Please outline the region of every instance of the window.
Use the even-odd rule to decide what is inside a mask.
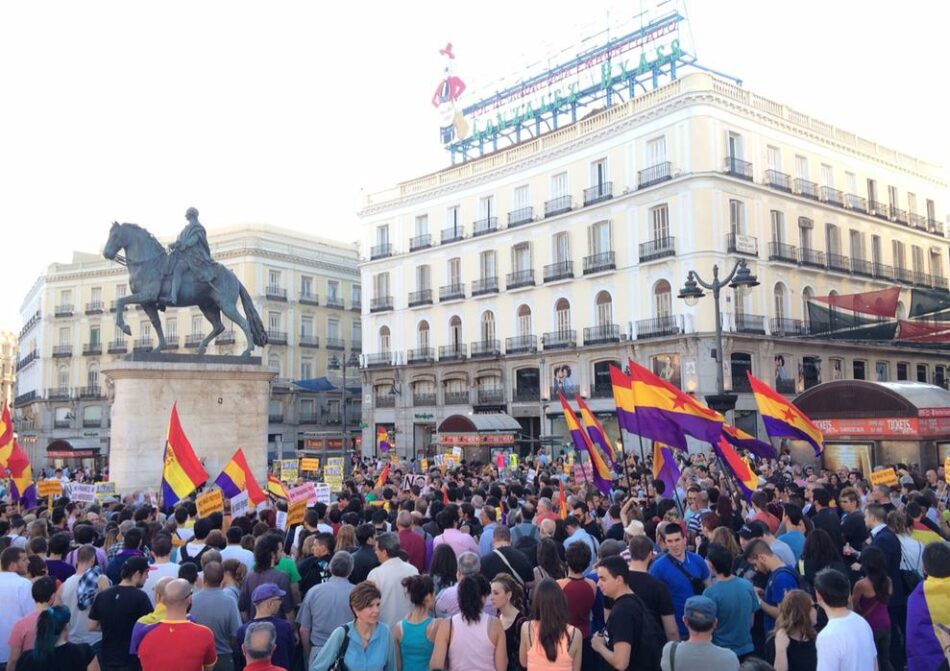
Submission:
[[[831,380],[839,380],[844,379],[844,372],[843,374],[844,362],[842,358],[830,358],[829,360],[831,368]]]
[[[382,326],[379,330],[379,352],[383,354],[389,354],[391,351],[391,336],[389,326]]]
[[[61,389],[66,389],[69,385],[69,368],[66,366],[62,366],[58,369],[57,376],[57,386]]]
[[[98,388],[99,384],[99,373],[97,365],[91,365],[87,371],[87,386],[91,388]]]
[[[355,347],[360,347],[362,343],[361,328],[361,322],[358,320],[353,320],[351,327],[351,336]]]
[[[908,380],[908,364],[904,362],[898,362],[896,366],[897,376],[897,381],[904,381]]]
[[[934,279],[944,277],[943,268],[943,258],[939,251],[933,248],[932,247],[930,254],[930,272]]]
[[[427,321],[423,320],[419,324],[417,328],[417,344],[420,349],[426,349],[430,347],[430,341],[429,337],[430,333],[429,325]]]
[[[751,386],[746,372],[754,374],[752,370],[752,358],[750,354],[744,353],[733,353],[730,358],[730,365],[733,389],[734,392],[746,392],[751,391]]]
[[[431,274],[429,265],[421,265],[416,268],[416,284],[418,292],[428,290],[431,288],[430,276]]]
[[[889,205],[893,208],[898,208],[898,192],[896,187],[892,186],[888,186],[888,193]]]
[[[840,254],[840,241],[839,230],[837,226],[833,224],[826,224],[826,249],[828,254]]]
[[[494,250],[488,250],[480,253],[479,259],[480,263],[480,275],[481,279],[491,279],[496,277],[495,252]]]
[[[458,205],[447,207],[445,220],[446,228],[456,231],[460,228],[460,221],[459,214],[461,213]]]
[[[269,330],[274,331],[281,331],[281,312],[269,312],[268,317]],[[192,327],[191,334],[200,334],[200,316],[192,316]]]
[[[810,287],[805,287],[802,292],[803,314],[804,321],[806,328],[808,327],[810,322],[809,315],[809,305],[814,297],[814,290]]]
[[[461,258],[453,258],[448,260],[447,265],[447,272],[449,285],[456,286],[461,284]]]
[[[333,280],[328,280],[327,284],[328,300],[333,301],[339,301],[340,291],[340,286],[339,281]]]
[[[781,152],[780,148],[772,146],[767,146],[767,163],[768,169],[778,172],[782,172],[783,167],[782,162]]]
[[[167,318],[166,321],[165,328],[166,334],[170,340],[176,341],[178,337],[177,328],[177,318]]]
[[[313,278],[308,276],[301,276],[300,292],[301,296],[308,297],[313,296]]]
[[[361,305],[361,285],[353,285],[351,288],[351,299],[352,305],[357,307]]]
[[[374,294],[376,298],[382,298],[390,296],[389,289],[389,275],[388,271],[383,273],[380,273],[374,276]]]
[[[825,164],[821,164],[821,177],[822,185],[830,188],[834,188],[834,172],[832,166]]]
[[[488,219],[494,216],[494,200],[493,196],[486,196],[479,199],[479,219]]]
[[[462,320],[457,316],[453,316],[449,322],[449,326],[450,344],[453,345],[456,350],[460,349],[462,344]]]
[[[559,298],[555,305],[555,319],[558,333],[564,333],[571,330],[571,319],[570,304],[568,300],[564,298]]]
[[[522,185],[514,188],[512,201],[513,205],[513,210],[520,210],[530,206],[530,194],[528,185]]]
[[[101,341],[101,330],[100,326],[96,325],[94,326],[90,326],[89,337],[89,344],[93,346],[100,345]]]
[[[848,193],[852,194],[857,195],[857,184],[856,175],[851,172],[845,172],[845,185]]]
[[[926,203],[926,215],[929,220],[934,221],[936,220],[935,209],[935,204],[933,200],[927,198]]]
[[[530,243],[525,242],[514,246],[512,249],[512,269],[515,273],[531,271],[531,256]]]
[[[924,272],[924,262],[923,249],[919,246],[913,245],[911,246],[912,254],[912,267],[915,274]]]
[[[493,311],[485,311],[482,316],[481,321],[481,339],[483,342],[487,342],[495,340],[495,321]]]
[[[908,204],[908,209],[909,213],[913,214],[917,214],[917,198],[915,194],[908,192],[907,196]]]
[[[117,299],[123,297],[127,295],[127,284],[117,284],[115,290],[115,295]]]
[[[876,185],[876,181],[872,179],[867,179],[868,197],[869,201],[876,201],[877,196]]]
[[[526,394],[532,392],[537,393],[540,388],[539,368],[526,368],[515,371],[516,381],[516,388],[518,392]]]
[[[875,365],[875,380],[879,382],[884,382],[888,381],[889,377],[889,366],[887,361],[877,361]]]
[[[607,221],[595,223],[588,228],[588,241],[590,254],[594,256],[607,253],[611,251],[611,223]]]
[[[202,315],[192,315],[191,320],[191,328],[190,333],[193,335],[202,335],[202,328],[204,319]],[[280,313],[271,313],[271,320],[275,314],[279,320]],[[279,329],[279,321],[278,326],[273,328]]]
[[[383,225],[377,227],[376,231],[377,245],[385,245],[389,243],[389,224]]]
[[[807,157],[796,155],[795,160],[795,176],[799,179],[808,181],[809,177],[808,161]]]
[[[780,244],[785,244],[785,230],[784,213],[773,209],[770,213],[771,233],[773,242]]]
[[[428,223],[428,215],[424,214],[415,217],[415,235],[420,236],[428,234],[429,230]]]
[[[304,358],[301,360],[300,371],[300,375],[301,379],[306,380],[313,378],[313,360],[310,358]]]
[[[566,232],[556,233],[553,239],[553,243],[554,259],[555,263],[565,263],[570,261],[570,244],[569,233]]]
[[[281,288],[281,271],[277,270],[268,270],[268,288]]]
[[[787,312],[786,308],[787,298],[787,292],[784,284],[780,282],[775,285],[773,294],[774,304],[774,312],[776,320],[785,320]]]
[[[849,232],[850,244],[850,251],[851,255],[854,260],[864,260],[864,237],[862,233],[858,231],[852,230]]]
[[[917,364],[916,369],[916,378],[918,382],[924,383],[928,383],[928,368],[927,364]]]
[[[614,366],[622,370],[623,366],[619,360],[603,361],[594,363],[594,392],[593,397],[599,397],[601,396],[612,397],[612,385],[610,373],[610,366]]]
[[[95,305],[101,304],[102,300],[102,291],[101,287],[93,287],[91,290],[91,303]]]
[[[341,338],[340,322],[335,319],[331,319],[327,321],[327,337],[330,339],[337,340]]]
[[[300,327],[300,335],[303,337],[312,337],[314,334],[314,322],[312,316],[305,316],[301,318]]]
[[[743,148],[743,139],[738,133],[730,132],[727,135],[727,145],[729,158],[742,159],[744,155]]]
[[[568,176],[567,172],[562,172],[551,176],[551,199],[559,198],[567,195],[568,191]]]
[[[524,337],[532,335],[532,320],[531,309],[526,305],[521,305],[517,311],[517,321],[518,337]]]
[[[665,280],[661,280],[654,286],[654,302],[655,316],[661,319],[672,317],[672,297],[670,284]]]
[[[873,235],[871,240],[872,244],[871,253],[872,251],[872,263],[876,265],[882,264],[882,248],[881,237],[877,235]]]
[[[59,330],[59,346],[67,346],[71,344],[71,329],[68,327],[61,327]]]
[[[808,389],[821,383],[820,362],[820,357],[806,356],[802,358],[802,374],[804,389]]]
[[[607,181],[607,160],[604,158],[591,163],[591,187],[597,187],[599,193],[603,193],[605,185]]]
[[[896,270],[903,270],[906,266],[905,261],[904,246],[902,242],[897,240],[892,240],[892,246],[893,264]]]
[[[934,384],[942,388],[947,388],[947,384],[946,367],[942,365],[935,366]]]
[[[612,324],[612,299],[610,294],[606,291],[602,291],[597,294],[595,301],[596,305],[596,325],[599,327],[606,327]]]
[[[853,363],[853,379],[858,380],[866,380],[866,362],[861,360],[854,360]]]
[[[270,354],[268,361],[268,367],[277,370],[277,377],[282,377],[282,367],[280,358],[275,354]],[[273,408],[273,400],[271,403],[271,414],[280,414],[280,409],[279,402],[277,402],[277,411],[275,412]]]
[[[734,235],[739,234],[743,234],[745,229],[744,222],[745,217],[744,212],[744,202],[730,198],[729,204],[730,220],[730,233]]]
[[[668,211],[668,206],[664,204],[651,209],[652,235],[652,240],[657,241],[665,239],[670,237],[670,233]]]
[[[72,301],[72,295],[71,290],[60,290],[60,305],[70,305]]]
[[[799,227],[800,243],[802,248],[809,250],[813,249],[812,243],[813,239],[812,230],[813,232],[813,224],[812,220],[804,217],[799,217]]]
[[[649,140],[646,145],[646,167],[652,167],[666,162],[667,158],[666,143],[665,136],[662,136]]]

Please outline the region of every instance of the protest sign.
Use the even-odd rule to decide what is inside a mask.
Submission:
[[[96,486],[93,484],[89,484],[71,483],[69,496],[72,501],[81,502],[92,503],[96,501]]]
[[[287,525],[292,526],[303,523],[305,513],[307,506],[307,502],[304,498],[290,503],[287,514]]]
[[[873,485],[877,485],[898,486],[899,482],[896,473],[893,468],[888,468],[876,471],[873,471],[870,475],[870,480]]]
[[[195,502],[198,510],[198,516],[201,518],[207,517],[213,513],[218,512],[223,512],[223,492],[219,489],[214,489],[203,494],[197,497]]]
[[[232,519],[244,516],[249,511],[250,507],[249,495],[247,491],[243,491],[237,495],[230,498],[231,512]]]
[[[504,470],[507,462],[506,456],[504,452],[500,452],[496,454],[496,465],[499,471]]]
[[[287,520],[288,516],[287,512],[281,511],[277,511],[276,514],[275,524],[277,529],[284,531],[287,529]]]
[[[300,458],[300,471],[307,472],[315,472],[319,471],[320,466],[320,462],[319,458]]]
[[[409,474],[403,477],[402,490],[407,491],[414,485],[415,485],[421,488],[425,487],[428,483],[428,477],[423,474]]]
[[[315,484],[315,491],[316,503],[323,503],[329,505],[331,502],[331,488],[329,484],[324,482]]]
[[[57,496],[62,494],[62,484],[60,480],[56,479],[49,480],[42,480],[37,483],[37,492],[40,497]]]
[[[288,490],[288,497],[290,502],[305,501],[307,505],[312,505],[315,501],[316,497],[314,483],[312,482],[308,482],[304,484]]]
[[[518,468],[518,456],[515,452],[509,455],[509,468],[514,470]]]
[[[298,459],[285,459],[280,461],[281,480],[287,483],[294,482],[299,478]]]
[[[452,448],[452,455],[453,455],[460,461],[462,458],[462,448],[458,446],[456,446]]]
[[[116,496],[116,482],[97,482],[95,485],[95,489],[96,497],[102,500],[102,499]]]

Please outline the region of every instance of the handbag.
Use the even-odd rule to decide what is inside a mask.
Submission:
[[[348,624],[343,625],[344,632],[344,636],[334,662],[328,669],[328,671],[348,671],[348,668],[344,660],[348,647],[349,641],[349,628]]]
[[[689,581],[693,591],[694,595],[702,595],[706,587],[705,582],[700,578],[692,576],[679,561],[675,560],[672,556],[669,556],[670,561]]]
[[[914,569],[900,569],[899,572],[901,581],[908,595],[912,592],[923,579],[921,575]],[[901,555],[902,563],[913,566],[910,561],[907,560],[902,545],[901,550]],[[920,559],[918,556],[918,563]]]

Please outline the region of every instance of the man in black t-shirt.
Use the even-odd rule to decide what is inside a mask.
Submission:
[[[490,581],[499,573],[506,573],[511,574],[524,586],[533,580],[533,568],[527,557],[519,550],[511,547],[511,533],[508,527],[501,525],[496,525],[492,531],[492,538],[493,550],[480,558],[480,571],[485,578]]]
[[[627,581],[630,588],[644,603],[650,615],[655,618],[660,629],[665,632],[667,640],[679,640],[680,636],[675,617],[675,612],[670,591],[665,583],[648,574],[648,568],[654,553],[654,546],[651,540],[643,534],[631,538],[628,545],[630,556],[628,566],[630,570]]]
[[[142,556],[133,556],[124,561],[121,568],[121,582],[117,585],[107,589],[98,594],[93,602],[88,615],[90,626],[102,631],[101,667],[103,671],[137,671],[140,667],[138,657],[129,654],[132,633],[135,623],[139,618],[152,612],[152,605],[148,596],[142,589],[146,581],[149,569],[148,561]]]
[[[605,631],[592,636],[591,648],[602,657],[601,668],[622,671],[652,671],[659,667],[659,651],[662,641],[652,641],[650,633],[656,628],[647,626],[647,614],[642,601],[630,589],[628,584],[629,570],[625,560],[617,555],[601,560],[597,565],[598,585],[606,597],[614,600]]]

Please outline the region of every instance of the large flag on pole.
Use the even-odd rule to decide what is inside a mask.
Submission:
[[[380,488],[386,485],[389,477],[391,462],[387,462],[381,472],[376,483],[376,487]]]
[[[229,498],[236,496],[242,492],[247,491],[249,501],[256,506],[265,500],[266,496],[255,479],[248,465],[242,449],[239,448],[214,482],[221,488],[225,496]]]
[[[11,475],[11,497],[13,501],[21,503],[23,508],[30,508],[36,504],[37,492],[33,477],[31,465],[28,456],[19,443],[14,440],[13,449],[9,458],[7,466]]]
[[[777,458],[777,453],[771,444],[760,440],[736,427],[727,424],[723,424],[723,437],[735,447],[747,450],[759,457],[771,459]]]
[[[753,394],[767,432],[771,438],[782,437],[809,442],[815,451],[816,456],[821,454],[824,447],[822,434],[815,424],[794,405],[772,389],[768,385],[754,377],[747,371]]]
[[[14,448],[14,429],[8,406],[4,405],[2,416],[0,419],[0,468],[6,467],[13,452]]]
[[[193,492],[209,478],[207,473],[195,454],[180,424],[176,403],[172,408],[165,448],[162,484],[163,505],[168,509]]]
[[[578,452],[586,451],[591,459],[594,484],[605,496],[610,494],[613,477],[611,470],[600,454],[599,450],[595,449],[587,432],[583,430],[574,412],[564,396],[559,391],[558,395],[564,411],[565,422]]]
[[[669,447],[657,441],[653,441],[653,456],[652,471],[654,481],[660,481],[664,483],[665,487],[664,495],[671,498],[675,497],[676,485],[682,475]]]
[[[611,469],[615,468],[618,461],[617,455],[611,444],[603,427],[580,396],[576,394],[575,399],[578,404],[580,420],[588,434],[594,447],[600,450],[603,459]]]
[[[267,480],[267,489],[269,494],[277,498],[285,499],[289,499],[289,496],[286,487],[280,479],[274,473],[269,473]]]
[[[747,461],[743,460],[723,437],[718,442],[713,444],[714,449],[728,475],[730,475],[737,484],[745,499],[750,502],[752,494],[758,486],[758,477],[750,467]]]
[[[629,433],[639,434],[636,424],[634,396],[631,387],[631,380],[627,375],[611,364],[609,368],[612,387],[619,427]]]

